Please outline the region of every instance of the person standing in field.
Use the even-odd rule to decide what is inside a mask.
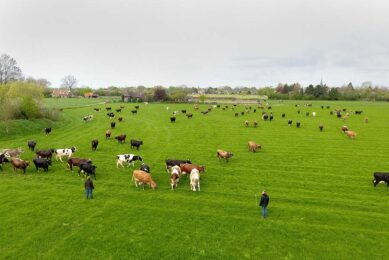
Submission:
[[[263,218],[266,218],[267,216],[267,208],[269,201],[269,197],[266,192],[267,191],[263,191],[261,196],[259,206],[263,207],[262,208],[262,214]]]
[[[90,177],[91,176],[88,176],[84,184],[85,186],[86,198],[87,200],[90,196],[90,199],[93,199],[93,194],[94,186],[92,181]]]

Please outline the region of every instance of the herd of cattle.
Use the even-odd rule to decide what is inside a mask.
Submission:
[[[42,169],[47,173],[52,163],[52,158],[54,154],[57,161],[63,162],[63,158],[67,156],[67,164],[69,169],[73,172],[73,166],[79,167],[78,174],[92,175],[96,179],[96,167],[90,158],[80,158],[72,157],[77,150],[75,146],[71,148],[39,150],[35,152],[36,156],[33,160],[36,170]],[[165,162],[166,166],[166,170],[170,175],[170,185],[172,190],[176,189],[181,176],[189,174],[190,186],[191,190],[196,191],[200,191],[200,173],[205,172],[205,166],[195,165],[189,160],[185,160],[167,159]],[[143,158],[139,155],[131,154],[120,154],[116,156],[116,168],[130,166],[134,167],[136,161],[141,162],[140,168],[133,171],[132,178],[136,187],[148,185],[153,189],[157,188],[157,184],[152,178],[149,166],[143,162]],[[16,149],[3,149],[0,153],[0,171],[4,163],[11,163],[14,170],[20,169],[25,173],[30,162],[19,158],[23,151],[22,147]],[[389,173],[383,172],[375,172],[373,175],[373,182],[374,186],[383,182],[389,186]],[[350,115],[351,111],[336,109],[329,112],[332,116],[335,112],[337,117],[346,121]],[[234,155],[232,152],[219,149],[216,153],[218,159],[228,161]],[[248,143],[248,150],[253,153],[262,148],[261,144],[258,144],[254,141],[250,140]],[[250,106],[246,106],[244,111],[241,115],[247,114],[251,112],[256,113],[258,109],[265,110],[265,106],[260,104],[254,109]],[[340,130],[352,139],[356,137],[356,132],[350,130],[345,124]],[[144,141],[131,139],[130,144],[131,149],[135,149],[139,150]],[[274,120],[274,114],[270,111],[269,113],[262,111],[262,120],[266,121],[270,121]],[[125,133],[114,137],[120,144],[125,143],[126,137]],[[36,141],[31,140],[27,142],[28,150],[35,151]],[[220,108],[220,105],[209,106],[207,110],[201,112],[205,116],[215,108]],[[91,140],[91,149],[96,151],[99,143],[97,139]],[[174,123],[179,112],[174,110],[169,120]],[[181,110],[181,113],[186,115],[189,120],[194,115],[185,110]],[[87,122],[93,120],[93,115],[84,116],[82,121]],[[105,135],[106,139],[111,139],[111,130],[106,130]],[[45,127],[44,131],[45,135],[49,135],[53,129]],[[107,115],[110,119],[116,118],[114,112],[108,112]],[[135,106],[135,109],[130,111],[133,115],[137,114],[139,106]],[[121,113],[125,106],[122,106],[114,111]],[[247,119],[243,125],[248,128],[250,123]],[[258,121],[254,120],[252,125],[258,128]],[[290,118],[287,122],[289,127],[294,122]],[[115,122],[110,122],[111,129],[115,129]],[[356,110],[355,115],[361,115],[363,111]],[[319,130],[323,131],[324,125],[319,123]],[[221,110],[227,110],[230,106],[224,105]],[[300,127],[302,122],[296,121],[296,127]],[[237,105],[233,105],[229,108],[233,111]],[[93,108],[96,112],[100,112],[101,108]],[[271,105],[267,103],[267,109],[271,110]],[[123,117],[119,117],[117,121],[122,122]],[[110,107],[106,107],[107,112],[113,109]],[[366,116],[363,122],[368,123],[368,119]],[[311,114],[314,118],[317,112],[312,112]],[[199,108],[196,104],[193,109],[198,110]],[[285,118],[286,114],[282,113],[282,118]],[[234,113],[234,116],[239,116],[239,113]],[[306,116],[310,116],[309,112],[306,112]],[[296,113],[300,114],[299,108]],[[309,103],[304,106],[311,106]],[[324,110],[324,105],[320,107]],[[343,116],[342,112],[346,112]]]

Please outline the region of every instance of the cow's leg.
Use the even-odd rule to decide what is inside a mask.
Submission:
[[[198,179],[198,191],[200,191],[200,181]]]

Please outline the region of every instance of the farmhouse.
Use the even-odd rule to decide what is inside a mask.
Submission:
[[[145,96],[141,93],[128,92],[124,92],[122,95],[122,102],[133,102],[142,101],[144,97]]]
[[[88,92],[84,94],[84,97],[87,98],[97,98],[100,96],[97,94],[92,92]]]
[[[54,89],[52,93],[52,97],[61,98],[69,98],[73,96],[70,90],[62,89]]]

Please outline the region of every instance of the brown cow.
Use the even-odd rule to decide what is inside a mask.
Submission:
[[[157,185],[153,179],[151,177],[150,173],[145,172],[141,170],[134,170],[133,172],[132,179],[134,182],[136,187],[138,187],[138,185],[142,184],[144,190],[144,185],[147,184],[153,189],[154,189],[158,186]]]
[[[256,143],[257,142],[251,141],[248,142],[248,147],[249,151],[256,152],[256,151],[258,148],[261,149],[261,145]]]
[[[105,133],[106,139],[109,139],[111,136],[111,131],[109,130],[108,129]]]
[[[220,150],[217,150],[217,157],[220,159],[218,160],[222,159],[225,159],[227,163],[229,161],[227,160],[233,156],[233,153],[232,152],[228,152],[223,150],[218,149]]]
[[[246,120],[244,123],[245,127],[248,127],[249,125],[249,121]]]
[[[92,164],[92,163],[91,159],[75,158],[74,156],[73,158],[69,158],[67,162],[68,162],[68,166],[72,172],[73,168],[73,166],[79,166],[83,163],[88,163]]]
[[[253,123],[253,127],[256,128],[258,126],[258,122],[255,120]]]
[[[365,117],[364,120],[365,123],[368,123],[369,120],[368,117]]]
[[[16,171],[16,169],[22,169],[24,174],[26,171],[26,169],[29,165],[29,161],[25,161],[19,158],[11,158],[11,163],[13,167],[14,171]]]
[[[193,164],[186,163],[184,164],[180,164],[179,166],[182,173],[185,174],[190,173],[193,169],[197,169],[200,172],[204,172],[205,170],[205,166],[200,166]]]
[[[20,154],[24,152],[22,148],[19,147],[18,149],[3,149],[2,153],[7,157],[20,157]]]
[[[349,138],[354,139],[356,136],[357,135],[356,132],[350,131],[349,130],[345,132]]]
[[[49,159],[51,160],[52,158],[53,153],[54,155],[54,149],[51,149],[47,150],[40,150],[36,152],[37,157]]]
[[[179,166],[174,166],[170,168],[171,180],[171,186],[172,190],[177,187],[181,173],[181,170]]]
[[[343,125],[345,126],[342,126],[341,131],[342,129],[343,133],[347,133],[345,132],[349,130],[347,126]]]
[[[322,132],[324,128],[324,125],[323,124],[319,124],[319,130]]]
[[[126,135],[124,134],[117,136],[114,138],[118,140],[118,143],[125,143]]]

